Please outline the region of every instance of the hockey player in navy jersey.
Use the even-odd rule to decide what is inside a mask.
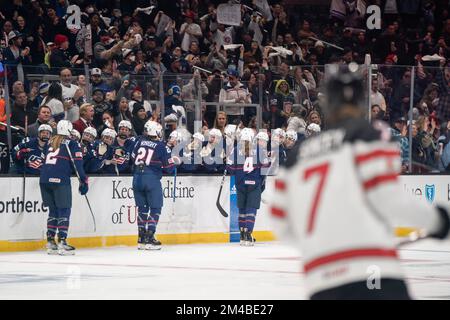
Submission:
[[[225,168],[225,164],[224,160],[226,156],[224,146],[223,148],[222,134],[220,130],[214,128],[209,131],[208,141],[203,142],[203,147],[200,154],[203,159],[203,166],[206,172],[212,173],[223,172]]]
[[[79,131],[75,129],[74,128],[71,132],[71,137],[70,135],[71,140],[78,142],[80,142],[81,138],[81,135]]]
[[[138,208],[138,250],[157,250],[161,249],[161,242],[155,238],[155,233],[163,205],[163,195],[161,181],[163,171],[167,173],[173,173],[175,169],[175,165],[174,160],[171,156],[171,150],[161,141],[162,127],[157,123],[153,121],[148,121],[144,127],[144,134],[136,144],[132,154],[132,160],[134,167],[133,184],[133,188],[136,205]],[[175,162],[179,163],[179,160]]]
[[[75,248],[67,244],[67,238],[68,234],[72,203],[72,194],[70,178],[74,168],[71,159],[73,158],[76,168],[82,182],[79,187],[79,192],[84,196],[88,191],[88,179],[83,168],[83,163],[81,147],[78,143],[70,139],[70,135],[73,127],[69,121],[61,120],[57,126],[57,135],[52,138],[49,143],[49,147],[44,164],[41,169],[40,182],[40,186],[43,203],[46,207],[49,207],[49,215],[47,223],[47,250],[49,254],[72,255],[75,253]],[[58,235],[58,243],[54,240],[57,233]]]
[[[102,166],[102,160],[97,159],[97,152],[94,146],[96,144],[97,132],[93,127],[87,127],[84,131],[81,140],[81,147],[83,154],[83,166],[86,173],[94,173],[99,172]]]
[[[95,155],[90,164],[90,170],[97,170],[92,173],[103,172],[108,172],[105,170],[110,170],[116,174],[118,173],[117,166],[113,159],[114,153],[113,144],[117,135],[115,130],[107,128],[101,134],[101,140],[96,140],[93,146],[95,151]],[[107,168],[111,165],[111,169]]]
[[[19,144],[14,148],[12,153],[13,159],[16,165],[18,173],[23,173],[25,169],[26,174],[39,176],[41,168],[45,160],[45,156],[48,147],[47,144],[51,137],[52,133],[52,128],[46,124],[41,124],[38,129],[38,138],[26,138]]]
[[[131,163],[130,161],[132,152],[136,143],[136,138],[131,136],[132,132],[132,123],[126,120],[123,120],[119,123],[118,128],[119,132],[114,142],[111,146],[112,150],[112,157],[110,165],[105,166],[104,172],[111,174],[118,174],[131,173]]]
[[[262,169],[269,167],[269,162],[267,157],[263,155],[258,146],[253,144],[254,138],[253,130],[245,127],[240,134],[240,140],[228,160],[227,170],[233,175],[235,175],[235,182],[237,194],[237,204],[239,211],[239,224],[241,245],[249,246],[253,246],[254,240],[252,234],[255,222],[257,211],[260,207],[262,188],[264,177]]]
[[[190,173],[194,172],[198,173],[203,171],[202,157],[201,157],[200,153],[202,149],[202,145],[204,141],[204,136],[198,132],[193,134],[191,143],[188,144],[183,150],[182,164],[181,164],[179,172],[186,173]]]

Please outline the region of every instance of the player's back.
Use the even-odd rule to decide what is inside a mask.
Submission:
[[[40,183],[70,184],[70,177],[73,171],[73,167],[71,161],[71,156],[77,165],[79,161],[82,165],[82,159],[83,157],[80,145],[77,142],[65,139],[61,143],[59,147],[55,150],[50,145],[44,164],[41,169]],[[78,170],[84,181],[84,171],[81,166]],[[68,154],[68,148],[70,149],[71,155]]]
[[[299,242],[303,257],[305,274],[308,288],[314,292],[354,281],[365,281],[368,276],[368,267],[375,264],[383,270],[383,276],[397,278],[401,276],[401,271],[397,262],[393,236],[393,228],[377,211],[368,200],[366,193],[371,188],[382,187],[383,179],[395,179],[400,168],[399,153],[395,144],[380,140],[380,132],[372,128],[364,121],[353,121],[336,130],[329,130],[300,144],[296,159],[289,159],[287,164],[288,168],[276,183],[277,195],[272,213],[284,218],[286,227]],[[389,201],[389,199],[380,199],[380,201]]]
[[[137,143],[133,151],[132,157],[134,168],[134,174],[147,174],[154,175],[159,178],[161,178],[164,171],[170,172],[174,167],[173,161],[170,159],[171,151],[163,142],[156,140],[151,140],[143,136]]]

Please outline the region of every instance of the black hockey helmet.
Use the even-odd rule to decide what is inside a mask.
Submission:
[[[351,108],[355,108],[364,111],[365,100],[367,88],[366,88],[361,68],[355,63],[351,63],[348,65],[340,65],[336,64],[328,65],[326,71],[325,96],[325,102],[323,106],[323,110],[328,120],[333,121],[334,116],[344,107]]]

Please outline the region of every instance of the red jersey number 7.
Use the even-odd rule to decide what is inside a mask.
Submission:
[[[308,181],[312,177],[316,175],[320,177],[319,183],[315,193],[313,199],[312,207],[310,212],[307,227],[307,234],[311,234],[313,230],[317,212],[319,202],[324,185],[328,174],[329,168],[329,163],[324,163],[324,164],[306,169],[303,176],[304,181]]]

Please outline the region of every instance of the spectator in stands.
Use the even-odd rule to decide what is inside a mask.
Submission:
[[[99,126],[97,131],[98,131],[100,135],[101,135],[104,130],[107,129],[111,129],[117,132],[117,130],[115,126],[115,122],[116,123],[114,115],[112,111],[105,111],[102,115],[102,124]]]
[[[80,119],[74,122],[73,124],[73,128],[77,130],[82,136],[84,131],[87,127],[96,128],[93,124],[94,116],[95,113],[93,104],[89,103],[85,103],[80,106]]]
[[[251,103],[251,95],[245,85],[240,82],[239,78],[239,74],[237,70],[233,69],[228,69],[228,82],[220,92],[219,98],[219,102],[227,104],[247,104]],[[238,106],[236,107],[226,107],[225,109],[227,114],[228,122],[233,124],[235,120],[241,119],[242,115],[244,115],[244,109]]]
[[[11,125],[18,126],[27,130],[28,125],[32,124],[36,121],[37,115],[33,111],[33,104],[29,100],[25,92],[20,92],[17,96],[15,101],[12,107]]]
[[[60,68],[70,68],[74,66],[78,57],[77,55],[71,58],[70,57],[68,52],[69,44],[69,40],[67,36],[61,34],[57,34],[54,39],[55,45],[56,47],[51,51],[50,60],[50,67],[55,69]],[[59,70],[55,70],[55,74],[56,72]]]
[[[62,88],[60,84],[54,81],[49,87],[47,95],[43,100],[41,104],[50,107],[55,122],[59,121],[66,118],[66,113],[64,107],[62,93]]]
[[[136,57],[131,49],[122,49],[122,63],[118,66],[117,70],[121,71],[124,74],[137,73],[141,70],[136,70],[137,65],[135,61]],[[141,68],[142,70],[142,65]]]
[[[97,128],[99,128],[102,124],[102,117],[104,112],[107,111],[112,111],[113,109],[112,105],[109,102],[105,101],[105,97],[106,97],[105,93],[99,88],[95,88],[97,89],[94,89],[92,94],[92,98],[95,114],[94,113],[93,125]]]
[[[322,129],[322,118],[319,112],[314,110],[310,112],[307,117],[307,123],[308,125],[312,123],[318,124]]]
[[[133,114],[132,124],[135,131],[138,136],[142,135],[144,131],[144,127],[145,123],[149,120],[149,118],[144,108],[141,104],[138,103],[134,105],[132,116]]]
[[[119,101],[119,104],[118,108],[119,112],[117,116],[116,117],[116,124],[114,125],[118,125],[121,121],[126,120],[131,122],[132,120],[132,114],[129,108],[129,106],[128,99],[125,97],[121,97]]]
[[[225,136],[225,128],[227,125],[228,124],[227,119],[227,114],[223,111],[219,111],[216,116],[215,121],[214,119],[214,124],[213,128],[220,130],[223,136]]]
[[[285,80],[277,80],[275,87],[275,91],[274,98],[277,103],[277,107],[274,114],[272,116],[272,120],[276,129],[285,126],[288,118],[289,118],[292,111],[292,106],[295,100],[294,95],[290,91],[289,83]]]
[[[112,88],[108,85],[104,79],[102,79],[102,71],[98,68],[93,68],[91,71],[91,78],[92,90],[100,89],[102,91],[106,94],[108,92],[112,90]]]
[[[84,93],[81,88],[76,85],[72,84],[72,73],[70,69],[65,68],[60,71],[60,79],[62,90],[62,96],[64,100],[65,110],[67,110],[67,120],[71,122],[76,122],[79,118],[79,106],[85,102],[83,99]]]
[[[56,130],[57,124],[52,118],[52,114],[51,110],[48,106],[44,105],[40,106],[38,112],[37,116],[37,120],[33,123],[29,125],[28,130],[28,136],[31,138],[36,137],[38,136],[38,132],[39,126],[43,124],[47,124],[51,126],[54,132],[52,133],[56,134]]]
[[[31,64],[30,52],[30,48],[28,47],[23,48],[22,44],[23,40],[23,36],[19,32],[14,30],[8,33],[8,42],[9,46],[4,50],[3,54],[4,58],[4,62],[10,69],[9,76],[11,77],[10,81],[12,82],[18,80],[24,83],[24,71],[23,66]]]
[[[382,110],[378,104],[372,104],[371,109],[371,121],[373,122],[379,120],[383,120],[385,114],[383,110]]]
[[[294,70],[294,81],[293,94],[295,95],[295,99],[296,103],[301,104],[307,107],[311,107],[312,105],[310,91],[316,89],[316,82],[311,72],[307,70],[297,66]]]
[[[199,38],[202,37],[202,32],[200,26],[194,22],[195,16],[195,12],[189,10],[184,13],[185,21],[180,28],[179,33],[182,38],[181,45],[181,49],[186,52],[189,52],[189,47],[193,41],[199,42]]]
[[[384,97],[381,93],[378,88],[378,79],[372,79],[371,98],[371,104],[374,105],[378,105],[384,113],[385,111],[386,113],[387,109],[386,102]]]
[[[150,57],[150,62],[148,66],[147,67],[148,73],[153,76],[158,77],[163,73],[167,71],[166,67],[164,65],[161,61],[162,61],[162,55],[160,51],[159,50],[155,50],[151,52]]]
[[[402,167],[402,171],[403,173],[407,172],[410,167],[409,154],[409,139],[408,135],[409,135],[406,118],[402,117],[397,117],[399,118],[394,119],[393,126],[391,130],[392,139],[398,143],[401,151]]]

